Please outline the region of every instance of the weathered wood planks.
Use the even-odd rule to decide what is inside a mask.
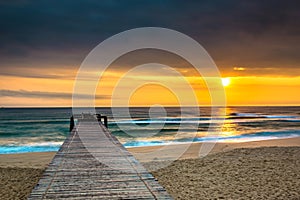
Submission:
[[[90,115],[84,115],[78,122],[78,123],[70,133],[39,181],[29,197],[29,199],[173,199],[165,190],[155,179],[123,146],[103,125],[98,123],[94,116]]]

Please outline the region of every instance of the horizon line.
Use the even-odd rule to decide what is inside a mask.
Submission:
[[[228,105],[224,106],[225,107],[299,107],[300,105],[300,104],[270,104],[268,105]],[[74,108],[71,106],[2,106],[0,109],[21,108]],[[217,106],[219,105],[214,106],[206,105],[202,105],[194,106],[196,105],[184,106],[173,105],[169,105],[167,106],[162,106],[165,107],[174,107],[172,108],[179,107],[223,107],[223,106]],[[152,106],[150,105],[141,105],[137,106],[113,106],[114,107],[117,108],[127,108],[125,107],[134,108],[148,108]],[[96,106],[95,108],[112,108],[112,107],[112,106]],[[92,108],[94,107],[82,106],[84,107],[73,107],[76,108]]]

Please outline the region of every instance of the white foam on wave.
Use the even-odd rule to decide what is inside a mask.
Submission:
[[[40,143],[36,143],[18,144],[12,144],[8,145],[0,146],[0,154],[10,154],[18,153],[37,152],[44,152],[57,151],[60,147],[62,143],[63,142],[42,142]]]

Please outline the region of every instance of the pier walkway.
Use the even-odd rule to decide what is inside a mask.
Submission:
[[[42,199],[135,199],[173,199],[158,182],[123,146],[107,129],[107,128],[92,115],[85,114],[78,118],[76,124],[51,162],[44,172],[43,175],[29,197],[31,200]]]

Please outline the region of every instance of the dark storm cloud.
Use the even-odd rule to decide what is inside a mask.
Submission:
[[[67,99],[71,99],[72,97],[72,93],[53,92],[34,91],[20,90],[0,90],[0,96],[3,97],[15,97],[34,98],[50,98]],[[90,99],[95,97],[92,95],[83,94],[79,94],[75,97],[82,99]],[[110,97],[111,96],[103,95],[96,95],[95,98],[98,99],[109,99]]]
[[[247,65],[247,67],[287,67],[292,68],[299,67],[300,59],[300,22],[300,3],[296,0],[289,0],[285,1],[279,0],[268,1],[264,0],[250,0],[180,1],[163,0],[137,1],[108,1],[88,0],[84,1],[64,0],[57,1],[47,0],[34,1],[24,0],[0,2],[0,73],[8,73],[9,69],[16,66],[24,69],[38,67],[55,67],[59,66],[73,68],[77,68],[88,52],[100,42],[118,32],[133,28],[147,26],[156,26],[174,29],[182,32],[192,37],[204,46],[216,61],[218,65],[225,69],[237,65]]]

